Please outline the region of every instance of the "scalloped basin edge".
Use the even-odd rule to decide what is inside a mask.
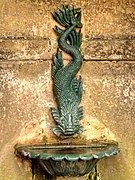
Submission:
[[[117,154],[120,150],[117,144],[101,144],[81,145],[41,145],[35,144],[37,145],[28,145],[16,146],[15,149],[17,155],[20,155],[26,158],[31,159],[36,159],[37,161],[42,167],[46,171],[51,175],[60,176],[71,176],[73,177],[82,176],[90,172],[95,166],[99,160],[105,157],[110,157]]]

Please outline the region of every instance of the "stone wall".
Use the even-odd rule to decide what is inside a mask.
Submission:
[[[119,142],[121,153],[115,157],[105,159],[99,162],[98,167],[98,173],[101,180],[133,180],[135,176],[134,158],[135,146],[135,96],[134,92],[135,86],[135,14],[135,4],[133,0],[112,0],[108,1],[104,0],[60,0],[6,0],[8,1],[1,0],[0,3],[0,128],[0,180],[27,180],[32,178],[31,168],[29,162],[17,159],[14,154],[14,145],[17,143],[56,142],[57,140],[53,134],[51,129],[54,125],[50,112],[50,108],[55,106],[55,103],[52,92],[51,71],[52,54],[56,51],[57,47],[56,36],[52,29],[56,24],[51,15],[51,11],[56,11],[64,4],[69,4],[76,7],[81,7],[82,11],[82,15],[83,27],[82,31],[83,35],[82,52],[84,55],[84,61],[80,73],[83,79],[83,97],[82,104],[84,108],[84,119],[82,122],[85,127],[85,131],[81,136],[81,140],[114,140]],[[63,52],[65,63],[70,61],[70,57]],[[81,180],[90,179],[89,175],[79,178]]]

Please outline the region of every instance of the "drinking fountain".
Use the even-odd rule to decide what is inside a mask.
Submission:
[[[86,141],[85,143],[82,142],[76,143],[75,139],[80,136],[83,132],[83,127],[80,122],[83,118],[83,108],[80,104],[82,97],[82,78],[77,76],[77,72],[78,73],[82,65],[83,57],[81,53],[80,48],[82,41],[82,37],[81,30],[82,26],[81,19],[81,8],[73,8],[71,9],[68,5],[64,5],[58,12],[51,13],[54,19],[61,27],[55,26],[54,30],[57,35],[58,39],[58,47],[57,52],[53,55],[52,70],[53,92],[57,105],[56,109],[55,107],[51,108],[51,113],[54,120],[57,125],[51,129],[59,140],[59,143],[55,144],[50,144],[48,143],[44,144],[40,143],[38,144],[16,145],[15,148],[16,155],[26,158],[34,162],[35,160],[44,171],[53,176],[73,177],[82,176],[88,173],[93,170],[99,160],[105,157],[110,157],[117,154],[119,151],[118,143],[104,142],[100,142],[91,143]],[[66,66],[63,62],[62,51],[68,54],[73,58]],[[66,139],[66,143],[62,141],[64,139]],[[73,137],[74,141],[71,141]]]

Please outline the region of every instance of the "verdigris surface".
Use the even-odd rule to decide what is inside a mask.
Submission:
[[[59,28],[57,25],[54,29],[58,37],[58,44],[59,48],[68,54],[72,57],[72,59],[65,67],[63,63],[62,53],[58,48],[57,52],[54,54],[54,60],[52,64],[52,76],[54,88],[54,94],[56,98],[57,106],[58,104],[57,109],[53,107],[51,111],[54,119],[57,124],[58,125],[53,128],[53,132],[58,136],[62,135],[66,136],[70,136],[75,134],[79,134],[83,132],[83,127],[80,125],[80,121],[83,117],[83,111],[82,107],[78,107],[81,101],[82,95],[82,81],[81,77],[77,78],[77,74],[82,64],[83,59],[80,51],[80,47],[82,40],[81,27],[82,29],[81,16],[81,12],[80,8],[76,8],[70,9],[68,5],[64,5],[62,9],[60,9],[59,13],[53,13],[53,18],[64,28]]]

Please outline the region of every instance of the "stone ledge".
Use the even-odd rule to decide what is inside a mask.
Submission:
[[[0,60],[29,60],[36,60],[40,59],[44,60],[51,59],[53,54],[56,50],[57,48],[57,44],[56,39],[23,39],[19,38],[21,39],[0,39]],[[84,54],[84,58],[86,61],[89,60],[134,60],[135,58],[135,50],[134,52],[135,46],[135,39],[88,39],[84,39],[82,45],[82,53]],[[69,58],[71,57],[64,53],[63,54],[64,59],[71,59]]]
[[[111,39],[99,39],[92,40],[88,39],[84,41],[84,45],[83,45],[82,49],[85,54],[84,58],[87,60],[95,59],[108,60],[134,60],[135,58],[135,50],[134,52],[135,46],[135,39],[113,39],[109,38]]]

